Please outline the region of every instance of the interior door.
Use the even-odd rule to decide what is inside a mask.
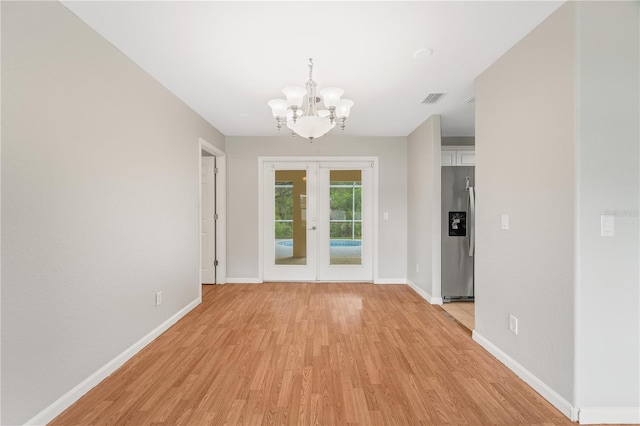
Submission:
[[[216,257],[215,243],[216,239],[215,232],[216,228],[215,223],[215,157],[202,157],[201,178],[201,258],[201,278],[203,284],[216,284],[216,279],[215,261]]]

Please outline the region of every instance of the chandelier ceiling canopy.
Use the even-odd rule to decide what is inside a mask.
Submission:
[[[350,113],[350,108],[354,105],[353,101],[346,99],[340,99],[345,90],[335,87],[328,87],[319,91],[326,109],[317,109],[321,99],[317,95],[317,86],[312,76],[313,70],[313,59],[309,58],[309,79],[304,87],[300,86],[288,86],[283,89],[286,99],[273,99],[267,103],[271,108],[279,130],[286,125],[293,133],[309,139],[312,143],[315,138],[323,136],[338,124],[344,130],[346,120]]]

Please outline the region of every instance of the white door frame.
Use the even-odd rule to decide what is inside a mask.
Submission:
[[[201,271],[202,267],[201,263],[202,249],[200,242],[202,230],[202,177],[202,150],[216,157],[216,167],[218,170],[216,177],[216,211],[218,215],[215,232],[216,244],[216,258],[218,262],[216,269],[216,284],[226,284],[226,157],[224,152],[210,143],[201,138],[199,139],[197,156],[198,166],[198,185],[199,189],[198,216],[198,269],[200,296],[202,280]]]
[[[373,282],[378,282],[379,273],[378,266],[378,211],[378,166],[379,160],[377,156],[348,156],[340,157],[336,156],[332,157],[314,156],[297,156],[295,157],[258,157],[258,186],[259,202],[258,206],[259,224],[258,234],[259,248],[259,281],[263,283],[264,277],[264,230],[265,226],[264,219],[264,198],[263,189],[264,163],[269,162],[371,162],[373,165],[372,188],[373,194],[373,224],[372,240]]]

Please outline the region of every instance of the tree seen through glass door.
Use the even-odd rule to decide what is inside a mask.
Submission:
[[[331,212],[330,217],[330,264],[361,264],[362,260],[361,254],[362,232],[362,183],[360,170],[331,170],[329,191]]]

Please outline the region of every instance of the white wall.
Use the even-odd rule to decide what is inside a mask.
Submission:
[[[441,304],[440,261],[440,215],[441,179],[440,157],[441,147],[441,118],[438,114],[429,118],[410,134],[407,139],[408,148],[407,173],[408,211],[407,227],[410,231],[408,235],[407,247],[407,278],[410,284],[424,297],[431,303]]]
[[[635,422],[640,423],[640,293],[638,223],[640,180],[639,154],[640,88],[639,2],[577,2],[577,27],[578,54],[577,58],[578,154],[578,223],[579,237],[577,241],[578,267],[577,285],[576,396],[577,405],[581,408],[581,420],[601,422],[604,416],[613,421],[612,414],[635,413]],[[606,238],[600,237],[600,215],[613,213],[615,222],[615,237]]]
[[[476,191],[477,195],[475,280],[476,321],[475,332],[505,353],[556,392],[569,404],[573,399],[573,346],[575,180],[574,175],[575,137],[574,133],[575,33],[573,3],[566,3],[487,69],[476,81]],[[509,329],[509,314],[519,319],[519,335],[514,335]],[[507,231],[501,229],[501,214],[509,214],[511,230]]]
[[[404,280],[406,265],[406,240],[407,236],[406,217],[407,213],[406,170],[407,153],[406,148],[406,138],[396,137],[352,137],[328,135],[311,143],[304,139],[288,135],[280,137],[226,137],[226,146],[228,178],[227,201],[228,220],[227,225],[227,274],[229,281],[247,278],[255,280],[259,277],[258,208],[258,156],[379,156],[379,279]],[[382,217],[384,211],[389,212],[389,220],[384,221]]]
[[[154,80],[57,2],[2,2],[2,210],[1,214],[2,244],[2,424],[20,424],[28,421],[156,327],[199,298],[198,265],[198,188],[199,136],[223,149],[224,137]],[[155,291],[163,291],[163,305],[154,307]]]

